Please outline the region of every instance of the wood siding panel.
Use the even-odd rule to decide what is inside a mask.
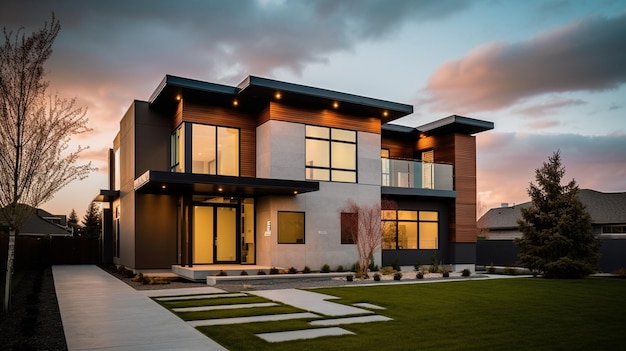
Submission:
[[[257,116],[239,111],[235,109],[221,107],[200,105],[187,102],[183,108],[182,117],[182,121],[186,122],[206,124],[240,129],[240,176],[249,177],[256,177],[256,124]]]
[[[392,139],[384,136],[381,140],[381,149],[388,149],[390,152],[390,158],[397,158],[414,159],[414,140],[408,140]]]
[[[338,112],[330,110],[310,110],[302,109],[274,102],[269,105],[269,118],[273,120],[278,120],[313,125],[331,127],[380,134],[381,132],[381,122],[379,118],[371,117],[359,117],[350,115],[342,114]]]
[[[477,235],[476,220],[476,146],[475,137],[468,135],[457,134],[454,136],[455,152],[455,179],[457,195],[455,210],[456,214],[456,230],[454,242],[476,242]]]
[[[181,100],[178,104],[175,111],[174,116],[172,120],[172,131],[182,123],[183,107],[183,101]]]

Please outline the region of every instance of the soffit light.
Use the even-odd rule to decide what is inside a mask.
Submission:
[[[339,107],[339,103],[336,101],[334,102],[333,103],[333,108],[337,109]]]
[[[279,100],[283,97],[282,96],[281,92],[276,92],[275,94],[275,98],[278,100]]]
[[[176,95],[176,100],[179,101],[181,100],[181,96],[180,95]]]
[[[233,100],[233,106],[238,106],[238,100],[234,99],[236,100]]]
[[[383,115],[384,117],[388,117],[388,111],[383,111]]]

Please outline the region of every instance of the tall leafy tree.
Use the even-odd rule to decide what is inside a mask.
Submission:
[[[0,216],[9,228],[9,246],[4,306],[7,310],[13,264],[15,236],[34,208],[52,198],[53,194],[73,180],[85,178],[93,168],[90,163],[77,165],[79,155],[85,148],[79,147],[73,152],[68,149],[71,136],[89,131],[87,125],[86,110],[76,105],[76,99],[65,99],[55,95],[50,96],[46,94],[49,83],[44,80],[44,64],[52,52],[52,45],[60,29],[60,25],[53,15],[50,24],[46,23],[41,29],[27,36],[20,29],[15,34],[4,27],[4,42],[0,48]]]
[[[102,229],[102,224],[100,215],[100,211],[98,207],[95,202],[91,202],[88,207],[85,215],[82,222],[83,226],[82,231],[82,236],[93,237],[99,237],[101,233]]]
[[[592,233],[590,216],[577,196],[579,188],[574,179],[564,186],[560,183],[566,171],[561,163],[560,151],[556,151],[536,172],[536,185],[531,182],[528,191],[532,205],[527,208],[522,209],[522,218],[518,222],[520,230],[523,236],[515,241],[520,250],[519,257],[520,263],[534,271],[543,273],[546,277],[561,278],[580,278],[596,271],[599,255],[599,239]]]

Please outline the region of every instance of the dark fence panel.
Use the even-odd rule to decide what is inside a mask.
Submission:
[[[33,269],[53,265],[70,264],[99,264],[101,255],[100,248],[100,242],[98,238],[73,237],[43,237],[19,236],[16,237],[14,265],[14,271]],[[6,267],[8,244],[8,236],[5,232],[0,234],[0,276],[6,271]]]
[[[515,265],[518,259],[519,250],[512,240],[478,240],[476,246],[476,265],[485,265],[487,266],[492,264],[496,266],[500,266]]]
[[[513,265],[517,262],[519,250],[512,240],[479,240],[476,245],[477,257],[477,265],[489,265],[492,263],[497,266]],[[601,239],[599,267],[599,271],[609,273],[621,268],[626,268],[626,239]]]

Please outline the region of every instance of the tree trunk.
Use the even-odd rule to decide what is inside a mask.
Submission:
[[[3,309],[4,313],[8,311],[11,292],[11,283],[13,271],[14,256],[15,248],[15,239],[16,233],[15,229],[10,229],[9,236],[8,248],[7,263],[7,268],[5,282]]]

